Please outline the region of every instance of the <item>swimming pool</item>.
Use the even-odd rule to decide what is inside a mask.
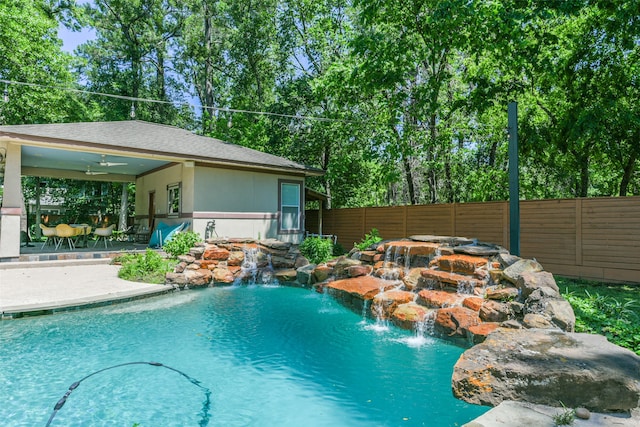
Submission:
[[[431,337],[416,340],[410,333],[393,328],[382,332],[327,296],[303,289],[286,287],[234,286],[182,292],[132,303],[53,315],[0,322],[0,401],[0,419],[4,426],[46,425],[56,403],[73,383],[100,369],[129,362],[160,362],[200,382],[201,388],[174,371],[144,364],[124,366],[100,372],[81,382],[52,421],[51,426],[200,426],[451,426],[460,425],[486,412],[488,408],[470,405],[452,397],[450,382],[453,365],[464,349]],[[210,390],[210,407],[206,407],[205,389]]]

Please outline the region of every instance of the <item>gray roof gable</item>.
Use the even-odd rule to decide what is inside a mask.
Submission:
[[[132,152],[155,153],[200,161],[296,171],[308,175],[318,175],[324,173],[320,169],[309,167],[284,158],[213,138],[199,135],[177,127],[134,120],[124,121],[18,125],[0,126],[0,135],[53,139],[57,143],[76,143],[80,145],[95,145]]]

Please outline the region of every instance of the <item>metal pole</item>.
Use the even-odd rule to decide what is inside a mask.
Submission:
[[[517,102],[510,102],[508,105],[508,119],[509,141],[508,153],[509,161],[509,209],[510,253],[517,256],[520,256],[520,221],[519,198],[519,180],[518,157],[518,131]]]

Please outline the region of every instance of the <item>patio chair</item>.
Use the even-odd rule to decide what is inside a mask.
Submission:
[[[77,230],[74,228],[67,224],[60,224],[55,227],[56,236],[58,239],[56,247],[56,250],[63,245],[65,241],[67,242],[70,250],[75,249],[74,240],[77,235]]]
[[[56,248],[57,246],[57,242],[56,229],[52,227],[48,227],[43,224],[39,224],[42,234],[46,238],[45,243],[44,241],[41,248],[42,250],[47,243],[52,243]]]
[[[102,238],[104,240],[105,248],[106,250],[107,246],[108,238],[110,238],[113,232],[113,230],[115,226],[115,224],[109,225],[111,226],[101,228],[97,228],[93,231],[94,235],[98,237],[94,244],[94,248],[98,243]]]

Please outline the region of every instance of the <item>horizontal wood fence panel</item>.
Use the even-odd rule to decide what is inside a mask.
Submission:
[[[611,197],[607,198],[520,201],[520,237],[521,257],[534,258],[541,262],[545,268],[555,274],[607,281],[640,282],[640,197]],[[323,233],[337,235],[339,241],[347,250],[373,228],[377,228],[384,239],[402,238],[422,234],[462,236],[509,247],[509,207],[507,202],[427,205],[326,210],[322,213]],[[317,215],[307,212],[307,226],[317,226]]]
[[[366,213],[365,230],[368,234],[374,227],[384,239],[400,239],[406,237],[405,230],[405,216],[403,211],[404,207],[377,207],[375,208],[368,208]]]
[[[353,209],[330,210],[323,211],[323,234],[333,234],[338,236],[338,241],[348,250],[353,247],[353,243],[361,240],[364,235],[364,208],[351,208]]]
[[[505,202],[489,202],[485,203],[455,204],[455,234],[459,236],[475,239],[484,242],[494,243],[503,246],[507,245],[508,239],[505,235],[505,229],[504,224],[507,220],[505,206]]]
[[[618,280],[629,280],[629,270],[636,270],[636,275],[634,281],[640,281],[640,252],[638,243],[640,239],[640,198],[635,197],[631,198],[618,198],[586,199],[582,200],[582,246],[583,266],[603,268],[603,276],[615,275]]]
[[[445,205],[426,205],[410,206],[406,207],[406,236],[417,235],[450,235],[454,234],[453,230],[452,205],[447,204]]]

